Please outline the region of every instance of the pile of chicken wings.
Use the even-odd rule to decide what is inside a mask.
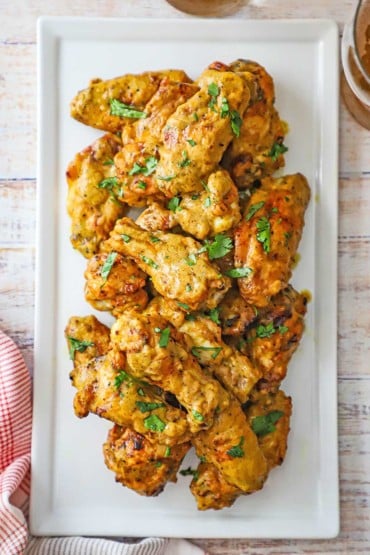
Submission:
[[[271,469],[285,458],[292,402],[279,387],[303,333],[308,294],[299,293],[289,284],[304,224],[304,216],[311,192],[303,174],[272,176],[284,163],[286,125],[276,110],[273,79],[257,62],[238,60],[228,65],[214,61],[194,82],[181,70],[154,71],[107,80],[95,79],[71,101],[71,117],[106,133],[78,154],[67,168],[68,195],[67,208],[71,221],[71,244],[87,259],[85,297],[95,310],[110,312],[116,318],[110,330],[94,316],[70,317],[65,332],[73,368],[70,377],[75,388],[74,411],[79,418],[93,413],[114,423],[103,446],[105,465],[114,472],[117,481],[143,495],[157,496],[169,481],[175,482],[179,473],[192,475],[190,489],[200,510],[230,507],[239,496],[261,489]],[[185,455],[193,446],[199,459],[199,467],[179,470]]]

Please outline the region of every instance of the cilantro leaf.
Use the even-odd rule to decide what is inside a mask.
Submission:
[[[151,414],[151,415],[144,419],[144,424],[145,428],[151,431],[158,432],[163,432],[166,427],[166,425],[157,415],[153,414]]]
[[[114,99],[110,99],[110,114],[116,116],[121,117],[125,117],[139,119],[146,118],[147,114],[144,112],[136,109],[135,107],[125,104],[117,99],[112,98]]]
[[[161,347],[162,348],[167,347],[169,341],[170,335],[170,328],[168,327],[166,328],[160,332],[159,347]]]
[[[191,164],[191,160],[190,160],[186,151],[184,151],[186,150],[182,151],[182,159],[178,164],[179,167],[183,168],[188,166]]]
[[[180,204],[181,202],[181,198],[176,196],[172,198],[171,198],[168,203],[167,206],[168,209],[174,212],[181,210]]]
[[[204,416],[202,414],[195,410],[192,410],[192,414],[195,419],[200,422],[203,422],[204,420]]]
[[[187,141],[190,145],[194,147],[195,146],[198,144],[192,139],[188,139]]]
[[[234,458],[242,458],[244,455],[243,445],[245,440],[244,436],[242,436],[238,444],[230,448],[227,452],[228,455]]]
[[[136,401],[136,405],[142,413],[149,412],[158,408],[166,407],[165,406],[165,404],[160,402],[152,402]]]
[[[211,98],[208,104],[209,108],[211,108],[211,110],[216,111],[215,106],[217,102],[217,96],[219,95],[220,91],[220,90],[217,84],[213,82],[209,84],[208,89],[208,94],[209,94]]]
[[[288,151],[288,147],[287,147],[282,143],[278,141],[275,141],[271,148],[271,149],[267,155],[269,158],[270,156],[273,161],[276,161],[280,155],[281,155]]]
[[[242,278],[247,277],[251,274],[253,270],[251,268],[247,267],[242,267],[240,268],[235,268],[225,271],[225,275],[232,278]]]
[[[157,176],[156,178],[159,180],[163,181],[168,182],[175,178],[176,177],[175,173],[174,175],[164,176]]]
[[[146,264],[154,269],[158,269],[159,267],[152,259],[145,256],[141,256],[141,258],[145,264]]]
[[[110,252],[107,257],[102,267],[100,272],[101,276],[103,279],[104,283],[106,282],[108,278],[115,261],[117,256],[117,252]]]
[[[274,410],[265,415],[257,416],[252,419],[251,425],[252,429],[257,436],[263,436],[276,430],[275,423],[285,414],[279,410]]]
[[[213,353],[211,356],[212,359],[216,359],[216,358],[222,350],[222,347],[211,347],[199,346],[195,347],[195,346],[191,348],[191,352],[195,357],[199,358],[201,350],[202,351],[213,351]]]
[[[208,315],[209,317],[214,323],[219,324],[220,324],[219,314],[219,310],[218,308],[214,308],[210,310]]]
[[[196,264],[197,260],[196,255],[195,253],[191,253],[185,260],[186,264],[190,266],[194,266]]]
[[[135,162],[132,168],[129,172],[130,176],[138,174],[141,174],[147,176],[151,175],[155,170],[158,163],[158,160],[153,156],[151,156],[145,159],[145,165],[141,166],[139,163]]]
[[[262,243],[263,249],[266,253],[270,253],[271,241],[271,226],[268,218],[264,216],[259,219],[256,224],[257,230],[257,240]]]
[[[240,115],[236,110],[232,110],[230,113],[231,124],[231,128],[233,133],[236,137],[240,137],[240,132],[243,121]]]
[[[81,353],[85,351],[88,347],[93,346],[94,346],[94,343],[90,341],[85,340],[81,340],[68,336],[67,339],[68,339],[69,347],[69,355],[71,360],[74,360],[75,355],[76,351]]]
[[[180,470],[180,474],[183,476],[186,476],[191,475],[195,481],[198,479],[199,475],[197,470],[190,467],[189,467],[186,469]]]
[[[256,334],[258,338],[268,338],[272,336],[276,331],[276,329],[273,324],[273,322],[268,323],[267,325],[259,324],[256,329]]]
[[[255,215],[258,210],[259,210],[264,206],[265,202],[263,201],[262,201],[255,204],[251,205],[248,209],[247,215],[245,216],[245,220],[248,221]]]
[[[224,96],[221,101],[221,107],[220,112],[221,118],[224,118],[230,115],[230,111],[228,101]]]
[[[223,234],[217,234],[214,238],[213,242],[209,242],[204,245],[205,249],[208,253],[210,260],[221,258],[227,254],[231,251],[233,247],[233,243],[231,238]]]
[[[178,306],[183,309],[187,311],[191,310],[190,309],[189,305],[185,304],[187,303],[177,302]]]
[[[121,237],[125,243],[127,243],[131,241],[131,237],[129,235],[125,234],[121,234]]]

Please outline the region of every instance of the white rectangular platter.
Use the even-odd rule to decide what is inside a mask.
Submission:
[[[338,95],[338,30],[333,22],[315,20],[279,20],[275,21],[174,19],[169,20],[41,18],[38,29],[39,47],[39,151],[34,400],[31,513],[31,531],[37,535],[110,535],[185,537],[324,538],[336,536],[339,524],[337,438],[336,348],[337,326],[337,191]],[[276,89],[276,104],[283,119],[289,122],[290,131],[287,137],[286,174],[299,171],[305,174],[313,190],[300,249],[301,260],[294,273],[293,283],[297,289],[309,289],[313,299],[309,306],[305,336],[291,363],[283,389],[292,396],[294,405],[288,453],[283,466],[273,470],[263,491],[238,499],[233,508],[199,513],[188,488],[190,478],[181,476],[157,498],[143,498],[115,483],[113,474],[105,468],[101,447],[110,424],[92,415],[81,421],[74,416],[72,406],[74,392],[68,377],[71,366],[62,332],[70,315],[85,315],[93,312],[83,298],[83,274],[85,261],[69,244],[69,224],[65,207],[66,195],[65,168],[75,153],[91,143],[100,133],[73,120],[69,114],[69,102],[93,77],[110,78],[126,73],[153,69],[182,68],[194,79],[211,61],[230,62],[237,58],[253,59],[264,65],[274,78]],[[184,462],[183,468],[194,462],[190,455]],[[106,314],[96,315],[107,323]]]

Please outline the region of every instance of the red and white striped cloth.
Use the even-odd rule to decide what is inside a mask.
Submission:
[[[27,522],[30,485],[30,463],[32,418],[31,397],[31,382],[29,372],[19,351],[13,341],[0,331],[0,555],[155,555],[205,555],[204,551],[187,541],[161,538],[147,538],[135,544],[96,538],[69,537],[63,538],[29,538]]]

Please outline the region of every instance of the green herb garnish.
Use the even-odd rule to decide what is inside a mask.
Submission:
[[[187,476],[191,475],[195,481],[198,479],[199,475],[198,471],[195,469],[191,469],[193,468],[189,467],[186,469],[180,470],[180,474],[183,476]]]
[[[187,303],[177,302],[178,306],[183,309],[187,311],[191,310],[190,309],[189,305],[185,304]]]
[[[280,334],[284,334],[288,332],[289,330],[289,328],[283,325],[280,325],[278,328],[278,330]]]
[[[121,117],[125,117],[138,119],[147,118],[147,114],[144,112],[136,109],[135,107],[125,104],[117,99],[110,99],[110,114],[116,116]]]
[[[209,207],[211,206],[212,202],[211,203],[211,199],[210,197],[206,197],[205,201],[204,202],[204,207],[208,208]]]
[[[263,249],[266,253],[270,253],[271,241],[271,226],[269,221],[267,217],[262,217],[256,222],[257,232],[257,240],[262,243]]]
[[[224,118],[230,115],[230,113],[228,101],[224,96],[221,101],[221,107],[220,112],[221,118]]]
[[[145,264],[146,264],[154,269],[158,269],[159,267],[152,259],[145,256],[141,256],[141,258]]]
[[[203,422],[204,420],[204,416],[202,414],[195,410],[192,410],[192,414],[195,419],[200,422]]]
[[[196,255],[193,253],[192,253],[187,257],[189,258],[185,259],[186,264],[190,266],[194,266],[196,264],[197,260]]]
[[[253,270],[251,268],[247,267],[242,267],[240,268],[235,268],[225,271],[225,275],[232,278],[242,278],[247,277],[251,274]]]
[[[170,328],[168,327],[160,331],[159,347],[163,348],[166,347],[167,347],[169,341],[170,335]]]
[[[251,425],[253,432],[258,436],[263,436],[276,430],[275,423],[285,414],[279,410],[274,410],[265,415],[257,416],[252,419]]]
[[[156,176],[157,179],[163,181],[168,182],[175,178],[177,176],[175,175],[172,175],[168,176]]]
[[[75,354],[77,352],[84,352],[88,347],[93,346],[94,346],[94,343],[90,341],[84,340],[80,340],[69,336],[67,337],[69,344],[69,355],[71,360],[74,360]]]
[[[245,439],[242,435],[238,444],[230,448],[227,452],[228,455],[234,458],[241,458],[245,455],[244,454],[243,446]]]
[[[233,133],[236,137],[240,137],[240,132],[243,121],[239,113],[235,110],[234,110],[230,112],[231,124],[231,128]]]
[[[190,160],[186,151],[184,151],[186,150],[182,151],[182,159],[178,164],[179,167],[183,168],[188,166],[191,164],[191,160]]]
[[[208,94],[209,94],[211,98],[208,104],[209,107],[214,111],[216,111],[215,106],[217,102],[217,97],[219,94],[220,90],[217,84],[213,82],[209,84],[208,89]]]
[[[160,402],[150,402],[136,401],[136,405],[142,413],[149,412],[158,408],[161,408],[165,406],[165,404]]]
[[[107,160],[103,162],[103,165],[108,166],[114,165],[114,160],[111,158],[107,159]]]
[[[168,209],[174,212],[181,210],[180,204],[181,202],[181,198],[174,196],[176,197],[171,198],[168,203],[167,206]]]
[[[165,457],[169,457],[171,454],[171,448],[168,446],[167,445],[164,455]]]
[[[218,308],[214,308],[210,310],[208,315],[209,317],[214,323],[219,324],[220,324],[219,315],[219,310]]]
[[[121,237],[125,243],[127,243],[131,241],[131,237],[129,235],[125,234],[121,234]]]
[[[144,181],[140,181],[137,183],[137,187],[144,190],[146,189],[147,185]]]
[[[191,353],[198,358],[199,358],[201,350],[202,351],[209,351],[214,353],[211,356],[212,359],[216,359],[216,358],[222,350],[222,347],[211,347],[199,346],[197,347],[192,347],[191,349]]]
[[[206,250],[210,259],[211,260],[220,258],[224,256],[230,252],[233,247],[233,243],[231,238],[223,234],[217,234],[214,238],[213,242],[206,242],[202,249]]]
[[[142,167],[139,163],[135,162],[132,168],[129,172],[130,176],[138,174],[141,174],[147,176],[151,175],[155,170],[157,166],[158,162],[158,160],[153,156],[149,156],[145,161],[145,165]]]
[[[194,145],[195,147],[197,143],[192,139],[188,139],[187,141],[190,145],[194,147]]]
[[[144,419],[144,424],[145,428],[151,431],[158,432],[163,432],[166,427],[166,425],[157,415],[153,414],[152,414]]]
[[[265,202],[263,201],[262,201],[255,204],[251,205],[248,209],[247,215],[245,216],[245,220],[248,221],[255,215],[258,210],[259,210],[264,206]]]
[[[151,235],[150,238],[149,238],[152,243],[157,243],[162,241],[157,237],[153,235]]]
[[[281,143],[277,141],[272,145],[271,149],[267,155],[269,158],[270,156],[273,161],[276,161],[280,155],[281,155],[288,151],[288,147],[287,147],[282,143]]]
[[[114,264],[115,260],[117,256],[117,252],[112,252],[110,253],[109,253],[102,267],[100,272],[101,276],[103,279],[104,283],[106,282],[109,275]]]
[[[256,336],[259,338],[268,338],[272,336],[276,331],[276,329],[271,321],[270,323],[266,325],[260,324],[257,326],[256,331]]]

